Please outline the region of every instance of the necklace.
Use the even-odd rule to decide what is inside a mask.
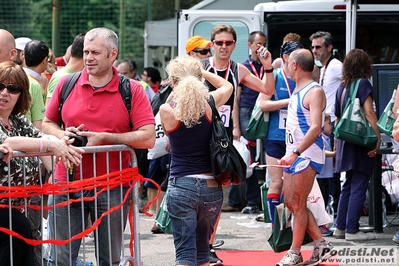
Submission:
[[[0,119],[0,124],[9,132],[13,132],[14,130],[14,128],[10,122],[7,124],[3,122],[3,118],[1,116]]]

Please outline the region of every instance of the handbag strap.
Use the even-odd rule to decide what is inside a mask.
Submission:
[[[353,102],[356,97],[359,86],[361,79],[359,79],[357,80],[352,82],[351,84],[349,94],[350,92],[349,99],[350,97],[352,101],[351,102]],[[343,105],[344,97],[345,99],[346,90],[347,88],[345,87],[341,95],[340,103],[341,109],[341,113],[349,107],[350,101],[347,101],[347,102],[344,109],[342,109]]]
[[[361,79],[358,79],[358,80],[351,83],[350,92],[350,96],[353,101],[356,97],[359,86]]]
[[[212,95],[209,95],[208,103],[212,110],[212,122],[216,121],[217,120],[221,120],[219,113],[215,105],[215,103],[214,99]]]

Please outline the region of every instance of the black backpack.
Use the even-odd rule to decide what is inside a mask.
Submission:
[[[168,83],[168,84],[160,88],[159,89],[156,95],[152,98],[151,103],[151,105],[153,112],[154,117],[158,112],[161,105],[164,104],[172,91],[171,83]]]

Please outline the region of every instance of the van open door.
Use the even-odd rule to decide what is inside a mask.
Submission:
[[[211,32],[214,26],[221,24],[231,25],[237,33],[237,39],[236,48],[233,53],[231,59],[237,62],[243,62],[248,58],[249,50],[247,45],[249,33],[256,30],[260,30],[263,28],[262,24],[262,20],[260,16],[260,12],[254,11],[248,11],[204,10],[180,10],[178,18],[178,55],[186,55],[185,46],[186,40],[195,35],[200,35],[207,39],[210,39]]]

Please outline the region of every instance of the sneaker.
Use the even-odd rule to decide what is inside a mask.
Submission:
[[[336,228],[334,231],[333,236],[338,239],[345,239],[345,230],[343,230]]]
[[[399,243],[399,231],[394,235],[392,240],[397,243]]]
[[[223,266],[223,261],[219,258],[217,256],[214,250],[212,249],[210,249],[210,253],[209,258],[210,262],[210,266]]]
[[[365,233],[361,231],[359,231],[355,233],[345,233],[345,240],[352,241],[362,241],[369,240],[373,240],[377,237],[372,233]]]
[[[319,228],[321,232],[323,237],[329,236],[333,235],[333,231],[332,231],[325,225],[321,225],[323,226],[319,226]]]
[[[311,266],[318,265],[323,262],[324,262],[331,257],[337,254],[337,251],[333,249],[333,245],[329,242],[324,240],[324,244],[323,242],[320,247],[314,247],[313,252],[311,258],[303,263],[303,265]]]
[[[224,241],[222,240],[215,240],[212,246],[215,248],[218,247],[222,246],[224,243]]]
[[[158,227],[155,221],[152,226],[151,231],[153,234],[162,234],[164,233],[161,228]]]
[[[248,206],[244,208],[241,211],[241,213],[246,214],[252,214],[259,213],[259,208],[256,206]]]
[[[276,264],[276,266],[289,266],[302,265],[303,259],[301,254],[295,254],[292,250],[288,250],[287,252],[281,260],[281,261]]]
[[[255,219],[256,221],[261,222],[265,222],[264,214],[262,213],[263,214],[259,214]]]
[[[223,212],[236,212],[240,211],[240,208],[231,206],[230,205],[226,205],[222,207],[221,210]]]

